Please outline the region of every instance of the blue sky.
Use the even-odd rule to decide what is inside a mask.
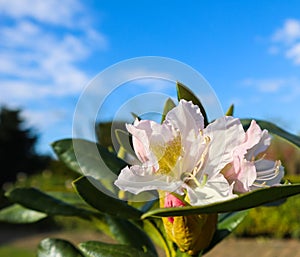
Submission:
[[[237,117],[250,117],[269,120],[294,133],[300,133],[299,107],[300,102],[300,2],[296,0],[282,1],[276,0],[254,1],[200,1],[145,1],[47,0],[43,1],[31,0],[0,0],[0,104],[15,108],[22,108],[24,117],[30,126],[34,126],[41,135],[39,149],[43,151],[50,151],[49,143],[72,135],[72,120],[77,101],[89,81],[104,69],[125,59],[142,56],[159,56],[172,58],[191,66],[203,75],[215,91],[224,109],[234,102]]]

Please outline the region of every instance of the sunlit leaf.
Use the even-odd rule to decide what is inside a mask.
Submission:
[[[111,192],[108,191],[100,182],[95,179],[91,177],[81,177],[73,182],[74,186],[81,197],[89,204],[101,212],[120,217],[124,218],[135,219],[139,219],[142,213],[138,210],[130,206],[124,201],[118,199],[111,196]]]
[[[74,246],[69,242],[65,240],[59,239],[54,239],[48,238],[41,241],[38,247],[37,253],[37,257],[84,257],[84,255]]]
[[[145,252],[141,251],[129,246],[124,245],[110,244],[99,242],[93,241],[89,241],[80,244],[79,249],[83,252],[85,257],[138,257],[153,257],[157,256],[150,252]]]
[[[192,101],[194,103],[192,104],[198,105],[204,118],[204,125],[207,126],[208,124],[208,120],[206,112],[203,106],[200,101],[190,89],[188,89],[188,87],[179,82],[177,82],[177,90],[178,102],[180,99],[184,99],[188,101]]]
[[[229,108],[226,113],[226,116],[233,116],[234,110],[234,105],[232,104]]]
[[[17,223],[23,224],[24,223],[31,223],[36,222],[48,216],[44,213],[43,213],[25,208],[22,206],[18,204],[14,204],[14,205],[9,206],[0,210],[0,222]]]
[[[149,211],[142,216],[142,218],[147,218],[153,216],[159,217],[180,216],[193,214],[212,213],[221,213],[239,211],[251,208],[282,199],[291,196],[295,195],[300,193],[300,184],[295,184],[293,185],[287,185],[277,186],[266,188],[261,189],[250,192],[233,199],[227,201],[201,206],[192,206],[168,208],[163,208]]]
[[[166,116],[169,111],[173,109],[176,105],[175,104],[171,98],[168,98],[166,102],[165,103],[162,116],[161,122],[163,122],[164,121]]]
[[[286,131],[274,124],[270,122],[261,120],[256,120],[257,124],[263,129],[267,129],[270,133],[274,134],[288,141],[298,147],[300,147],[300,137],[292,134]],[[241,119],[241,121],[245,129],[246,129],[249,127],[252,120],[250,119]]]

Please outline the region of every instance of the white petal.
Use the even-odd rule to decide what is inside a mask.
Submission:
[[[216,120],[212,123],[207,126],[204,130],[204,136],[208,136],[211,140],[205,167],[205,173],[212,176],[220,172],[222,168],[233,160],[233,151],[235,147],[241,144],[244,139],[245,133],[239,119],[227,116],[225,116]]]
[[[192,131],[193,135],[199,134],[197,133],[204,128],[204,119],[198,106],[194,105],[191,101],[189,103],[185,100],[180,100],[179,105],[174,108],[170,111],[168,113],[166,116],[165,122],[170,124],[175,128],[179,130],[182,137],[182,138],[186,139],[186,138],[190,137],[191,131]]]
[[[204,120],[203,116],[200,111],[199,107],[195,105],[191,102],[187,102],[186,100],[181,100],[178,105],[178,106],[174,108],[166,115],[165,124],[169,124],[173,127],[179,131],[181,138],[181,143],[183,151],[183,157],[180,164],[182,172],[191,172],[199,160],[205,146],[203,138],[200,134],[200,130],[204,129]]]
[[[137,194],[144,191],[155,190],[164,190],[170,192],[181,192],[180,188],[183,183],[182,181],[168,181],[169,177],[164,175],[152,174],[151,167],[146,169],[141,166],[133,166],[130,168],[126,167],[122,170],[114,184],[120,188],[121,190],[128,191],[134,194]]]
[[[250,189],[258,188],[256,187],[269,186],[278,185],[282,179],[284,175],[284,167],[280,165],[279,161],[276,162],[269,160],[260,159],[260,160],[255,161],[255,165],[257,173],[257,178],[252,188]]]
[[[187,187],[188,195],[190,200],[190,204],[194,206],[198,206],[205,205],[228,200],[237,197],[237,195],[233,194],[232,191],[232,185],[229,185],[229,184],[225,178],[220,174],[213,178],[207,181],[207,182],[204,187],[197,187],[193,189],[189,187]]]

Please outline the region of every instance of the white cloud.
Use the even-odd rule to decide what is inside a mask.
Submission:
[[[106,44],[106,38],[99,32],[94,30],[91,24],[86,28],[76,27],[76,30],[64,27],[69,23],[75,25],[75,19],[80,10],[80,2],[73,0],[55,1],[37,1],[27,0],[23,1],[21,6],[19,1],[2,1],[0,3],[0,11],[5,14],[8,22],[4,23],[0,26],[0,84],[3,91],[7,94],[0,99],[1,102],[5,101],[18,100],[22,103],[23,100],[32,99],[37,99],[48,96],[61,96],[79,93],[89,78],[85,71],[79,68],[78,64],[88,58],[91,54],[96,45],[100,48],[105,48]],[[81,16],[87,15],[83,8]]]
[[[24,116],[29,124],[33,125],[40,130],[46,131],[51,124],[60,124],[64,122],[72,123],[72,110],[61,116],[61,109],[67,108],[63,103],[63,97],[78,96],[90,78],[86,70],[81,67],[95,51],[107,49],[107,40],[105,36],[94,28],[92,17],[80,0],[49,0],[45,1],[27,0],[0,0],[0,13],[1,17],[0,32],[0,105],[4,104],[9,107],[24,109]],[[54,103],[60,103],[59,107]]]
[[[281,53],[287,58],[291,60],[294,64],[299,65],[300,65],[300,20],[292,19],[286,19],[282,27],[276,30],[271,37],[271,40],[272,44],[269,49],[269,53],[272,54],[276,54]]]
[[[300,42],[299,42],[295,44],[292,47],[286,51],[286,57],[291,59],[293,60],[295,64],[300,65]]]
[[[22,0],[22,2],[19,0],[0,0],[0,11],[2,14],[15,19],[32,18],[37,21],[63,26],[68,26],[72,27],[78,22],[77,18],[81,15],[83,7],[79,1],[75,0],[48,0],[44,1],[30,0]]]
[[[259,92],[266,93],[276,93],[286,85],[286,81],[285,79],[277,78],[272,78],[270,79],[247,79],[243,81],[243,84],[247,86],[255,87]]]
[[[65,118],[66,118],[66,113],[62,110],[23,110],[21,114],[22,118],[26,121],[26,125],[30,127],[37,128],[40,130],[44,130],[48,129],[51,125],[56,123]]]
[[[295,42],[295,41],[300,39],[300,21],[295,19],[288,19],[284,22],[283,26],[275,31],[272,37],[272,40],[275,42],[283,42],[287,44],[289,44]]]
[[[288,78],[267,78],[259,79],[249,78],[244,80],[241,84],[250,88],[255,89],[258,95],[263,97],[267,96],[276,98],[281,103],[285,103],[293,101],[298,101],[300,94],[300,79],[296,77],[290,77]]]

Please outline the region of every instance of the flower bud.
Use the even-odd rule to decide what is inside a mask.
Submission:
[[[217,219],[217,214],[203,214],[199,215],[178,216],[172,217],[162,217],[163,222],[166,232],[169,237],[179,248],[182,252],[186,252],[191,255],[197,254],[202,250],[208,247],[212,239],[214,233],[216,229]],[[186,206],[183,202],[171,194],[167,193],[162,193],[166,197],[162,197],[160,203],[163,208]]]

